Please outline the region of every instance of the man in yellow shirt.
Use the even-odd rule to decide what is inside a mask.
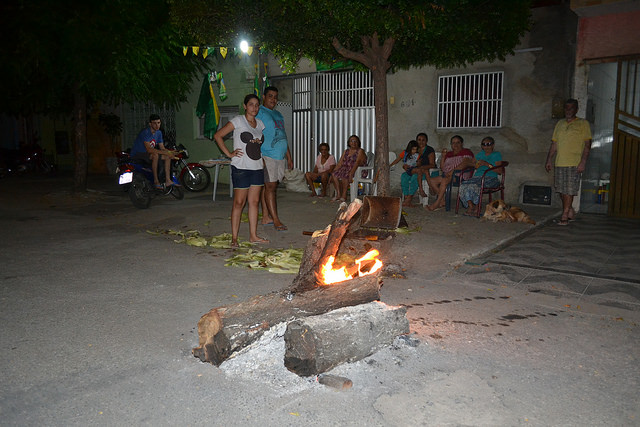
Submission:
[[[559,193],[562,201],[563,209],[562,215],[558,225],[567,225],[569,221],[574,219],[575,212],[572,206],[574,196],[578,194],[581,174],[585,169],[587,159],[590,152],[592,137],[589,123],[584,119],[576,117],[578,109],[578,101],[574,99],[568,99],[564,105],[565,119],[562,119],[556,124],[552,138],[552,142],[548,154],[545,167],[548,173],[552,168],[552,162],[555,155],[554,180],[555,191]]]

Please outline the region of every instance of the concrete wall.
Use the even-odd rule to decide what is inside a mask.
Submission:
[[[415,138],[416,134],[423,131],[429,135],[429,143],[437,150],[449,146],[450,137],[459,133],[465,140],[465,146],[475,153],[480,151],[479,145],[482,138],[488,135],[493,136],[497,142],[496,147],[510,163],[507,173],[507,202],[514,202],[518,200],[521,184],[530,181],[552,183],[551,176],[544,171],[544,164],[554,126],[558,118],[563,117],[562,106],[564,99],[571,97],[577,18],[566,6],[533,9],[535,23],[531,31],[523,40],[516,53],[505,60],[491,63],[476,63],[464,69],[437,69],[428,67],[399,72],[388,76],[390,148],[395,151],[402,151],[408,141]],[[489,71],[504,71],[503,127],[499,129],[437,129],[437,79],[442,75],[475,73]]]

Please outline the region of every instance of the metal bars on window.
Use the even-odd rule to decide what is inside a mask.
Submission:
[[[458,75],[440,76],[438,84],[438,120],[437,125],[438,129],[459,128],[498,128],[502,126],[503,87],[504,72],[494,72]]]

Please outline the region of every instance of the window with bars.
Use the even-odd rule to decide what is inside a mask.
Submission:
[[[459,128],[498,128],[502,126],[503,85],[504,77],[504,71],[458,75],[440,76],[438,84],[438,120],[437,125],[438,129]]]
[[[218,125],[218,129],[222,128],[226,123],[239,114],[239,106],[219,106],[220,118],[220,122]],[[199,117],[198,131],[198,135],[197,139],[205,139],[204,132],[205,116]],[[224,138],[227,139],[232,137],[232,132]]]

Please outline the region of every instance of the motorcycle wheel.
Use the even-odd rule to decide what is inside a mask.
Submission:
[[[176,199],[181,200],[184,198],[184,192],[182,188],[174,185],[170,187],[170,194],[174,196]]]
[[[149,207],[151,199],[150,191],[151,191],[150,185],[147,179],[143,176],[135,173],[128,192],[130,199],[135,207],[142,209],[145,209]]]
[[[205,168],[201,166],[195,166],[191,169],[185,168],[181,175],[181,182],[184,187],[188,190],[194,192],[199,192],[204,190],[210,185],[211,179],[209,172]]]

